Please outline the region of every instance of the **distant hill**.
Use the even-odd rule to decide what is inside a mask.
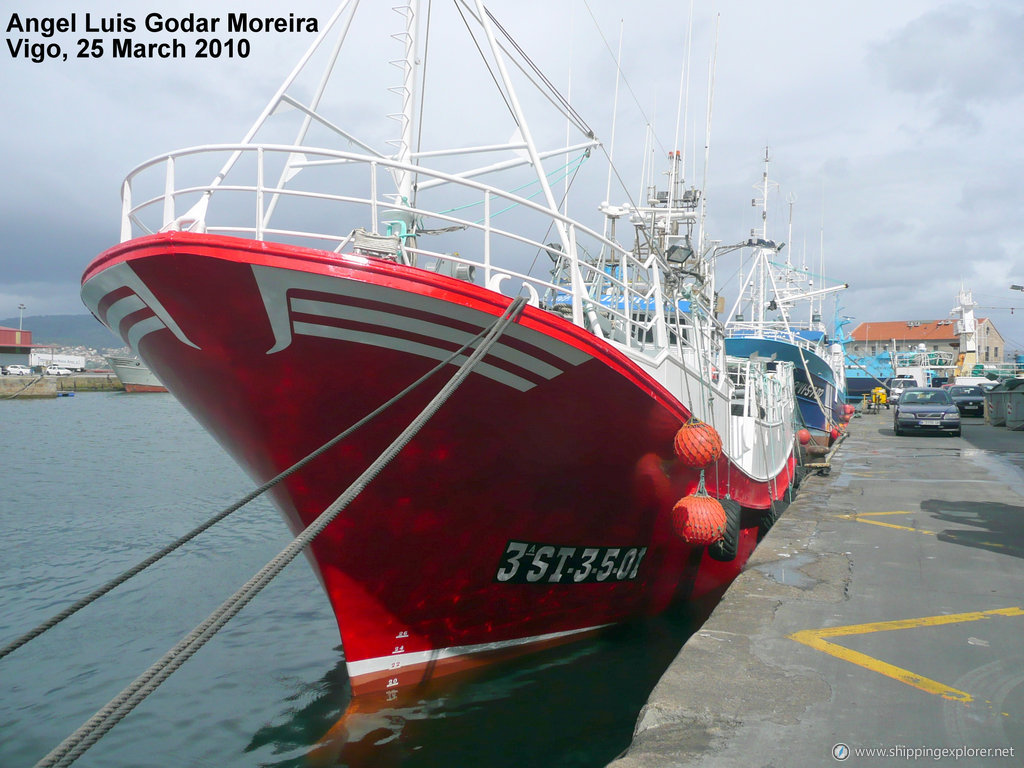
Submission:
[[[21,324],[22,329],[32,331],[32,340],[34,344],[63,346],[83,346],[98,349],[116,349],[124,346],[124,342],[89,314],[59,315],[25,316]],[[11,328],[19,328],[19,317],[0,319],[0,326]]]

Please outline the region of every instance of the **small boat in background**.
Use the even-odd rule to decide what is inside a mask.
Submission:
[[[168,391],[156,376],[138,357],[108,356],[106,359],[127,392],[164,392]]]

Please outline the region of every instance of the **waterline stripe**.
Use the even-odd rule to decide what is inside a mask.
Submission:
[[[472,655],[513,648],[536,643],[540,643],[598,630],[611,626],[609,623],[590,627],[504,641],[473,645],[459,646],[416,652],[398,654],[346,663],[351,678],[393,669],[393,663],[397,660],[401,661],[403,667]]]

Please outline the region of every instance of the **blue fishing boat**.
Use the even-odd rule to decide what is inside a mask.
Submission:
[[[888,387],[889,382],[896,374],[893,364],[893,357],[891,352],[884,348],[880,351],[861,353],[854,350],[853,337],[844,330],[851,318],[843,317],[836,320],[836,341],[843,346],[845,362],[845,374],[847,390],[847,401],[853,403],[860,402],[866,394],[870,396],[871,391],[877,387]]]
[[[788,251],[782,256],[786,244],[769,239],[767,230],[768,168],[769,156],[766,149],[760,202],[762,209],[762,228],[752,232],[745,246],[750,252],[745,279],[726,324],[726,352],[731,356],[767,358],[794,363],[797,429],[807,429],[814,444],[827,445],[837,436],[840,425],[844,423],[844,408],[846,401],[846,364],[842,345],[830,337],[822,318],[823,298],[847,287],[845,283],[816,287],[824,279],[805,268],[793,264]]]

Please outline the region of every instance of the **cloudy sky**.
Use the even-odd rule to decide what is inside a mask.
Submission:
[[[941,319],[949,315],[961,283],[973,290],[981,315],[991,317],[1011,348],[1024,350],[1024,293],[1009,290],[1010,283],[1024,284],[1024,247],[1018,230],[1024,206],[1024,8],[1018,0],[863,0],[855,4],[800,0],[725,0],[696,2],[691,26],[687,0],[494,0],[488,6],[610,145],[615,52],[622,38],[622,70],[614,149],[626,177],[637,177],[636,157],[644,123],[655,124],[661,146],[685,146],[690,179],[702,180],[710,59],[717,46],[706,195],[710,236],[730,243],[744,239],[759,219],[750,202],[762,172],[765,145],[771,146],[770,177],[778,183],[768,227],[784,240],[789,200],[795,200],[791,253],[817,265],[823,245],[826,276],[850,283],[840,300],[841,312],[857,321]],[[150,12],[177,18],[192,12],[222,19],[232,10],[279,16],[282,9],[327,21],[333,0],[214,0],[200,4],[179,0],[6,0],[0,13],[7,40],[0,50],[0,81],[5,107],[0,129],[0,317],[17,316],[19,302],[27,305],[26,316],[85,312],[77,294],[80,275],[91,259],[118,240],[120,180],[131,168],[164,151],[196,144],[238,141],[312,37],[305,33],[253,34],[246,59],[124,60],[78,58],[78,39],[97,37],[107,46],[116,33],[84,33],[84,17],[143,21]],[[12,30],[13,17],[67,17],[75,12],[78,30],[48,38]],[[343,95],[358,123],[366,113],[355,84],[386,92],[390,72],[358,69]],[[69,59],[36,62],[11,50],[21,38],[61,45]],[[467,103],[455,116],[473,113],[472,89],[451,89]],[[147,43],[168,38],[140,30],[133,36]],[[686,141],[676,129],[676,113],[685,114]],[[686,110],[679,110],[680,92],[688,93]],[[452,130],[469,122],[452,118]]]

